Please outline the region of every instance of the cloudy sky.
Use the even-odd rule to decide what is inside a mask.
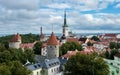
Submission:
[[[60,33],[62,32],[62,28],[64,15],[64,10],[68,11],[67,12],[67,23],[69,27],[69,30],[76,33],[85,33],[94,32],[98,33],[103,32],[120,32],[120,0],[0,0],[0,33],[3,34],[14,34],[18,32],[21,33],[39,33],[39,30],[42,25],[43,29],[43,32],[46,33],[51,33],[52,31],[52,26],[55,33]]]

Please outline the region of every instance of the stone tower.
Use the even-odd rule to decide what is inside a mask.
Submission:
[[[64,13],[64,19],[63,32],[63,36],[68,37],[69,35],[68,27],[66,17],[66,10]]]
[[[10,40],[9,44],[9,48],[16,48],[16,49],[20,48],[21,41],[21,37],[19,33],[16,34],[18,35],[14,35]]]
[[[53,32],[52,33],[49,39],[48,38],[47,47],[47,58],[50,59],[54,58],[59,57],[59,44],[57,39]]]

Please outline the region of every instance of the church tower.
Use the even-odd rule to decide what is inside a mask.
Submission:
[[[47,49],[47,58],[50,59],[54,58],[59,57],[59,44],[57,39],[53,32],[52,33],[49,39],[48,38]]]
[[[42,28],[41,26],[40,31],[40,41],[43,42],[47,40],[47,39],[45,35],[44,33],[43,35]]]
[[[68,37],[69,35],[67,22],[66,17],[66,10],[64,13],[64,19],[63,32],[63,36]]]

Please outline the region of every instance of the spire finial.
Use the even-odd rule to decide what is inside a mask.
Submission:
[[[66,24],[66,9],[64,12],[64,27]]]

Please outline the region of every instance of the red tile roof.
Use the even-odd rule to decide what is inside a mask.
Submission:
[[[118,35],[116,34],[106,34],[103,36],[112,37],[116,37]]]
[[[26,44],[20,44],[20,48],[33,48],[35,43],[28,43]]]
[[[53,32],[52,33],[49,39],[48,40],[47,44],[50,45],[58,45],[59,43],[56,37]]]
[[[67,42],[75,42],[79,43],[78,39],[76,38],[67,38]]]
[[[74,50],[76,51],[68,51],[65,55],[61,56],[65,58],[69,58],[73,55],[76,55],[78,53],[85,54],[89,54],[95,52],[93,51],[86,50],[80,51]]]
[[[10,42],[17,42],[22,39],[21,38],[21,37],[19,33],[16,34],[18,35],[14,35],[10,40]]]
[[[61,56],[65,58],[69,58],[73,55],[77,55],[75,54],[81,51],[68,51],[65,55]]]

